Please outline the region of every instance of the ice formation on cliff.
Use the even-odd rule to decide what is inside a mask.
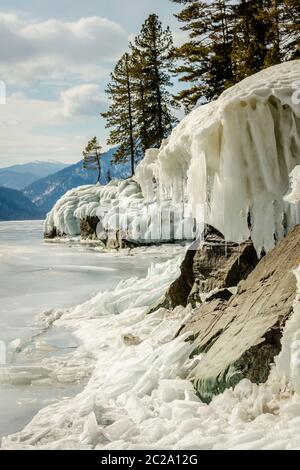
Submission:
[[[151,267],[145,279],[132,278],[121,282],[113,291],[103,292],[79,306],[65,310],[46,311],[38,317],[43,327],[53,325],[72,328],[81,344],[79,348],[65,357],[54,357],[44,360],[38,367],[60,380],[76,381],[88,370],[91,376],[83,391],[75,397],[57,402],[40,411],[23,431],[2,439],[1,447],[5,449],[231,449],[300,449],[300,326],[299,293],[294,302],[294,310],[285,326],[281,340],[282,350],[277,358],[266,383],[257,385],[244,378],[234,389],[227,389],[208,404],[201,402],[188,378],[190,373],[202,358],[202,354],[190,357],[195,345],[186,340],[190,333],[178,335],[181,326],[186,324],[192,313],[190,306],[177,308],[172,311],[162,308],[149,315],[149,310],[161,297],[174,278],[178,276],[181,259],[173,256],[171,260]],[[294,270],[299,290],[300,284],[300,266]],[[299,192],[299,183],[296,179],[292,192]]]
[[[300,162],[300,104],[299,96],[300,60],[271,67],[247,78],[223,93],[219,99],[194,110],[174,129],[169,139],[163,143],[160,149],[149,149],[136,171],[136,181],[112,182],[104,189],[98,186],[83,187],[69,192],[58,202],[47,218],[46,231],[54,226],[61,232],[72,235],[79,234],[79,217],[95,215],[98,204],[108,203],[111,208],[106,215],[105,222],[115,227],[114,218],[118,199],[124,217],[129,221],[125,228],[129,230],[131,237],[138,240],[149,237],[149,231],[158,231],[158,238],[164,239],[162,225],[170,222],[170,216],[161,216],[159,221],[154,218],[172,205],[181,204],[185,207],[173,222],[175,229],[168,231],[174,239],[191,238],[195,233],[193,218],[200,222],[206,221],[221,231],[228,240],[241,242],[249,238],[250,233],[259,254],[263,248],[267,251],[291,228],[300,221],[300,207],[291,206],[289,198],[283,199],[289,187],[289,174]],[[187,236],[182,228],[184,218],[188,219]],[[138,213],[139,221],[134,223]]]
[[[80,234],[80,220],[88,217],[92,217],[96,216],[99,210],[109,208],[105,217],[113,219],[115,213],[114,209],[125,203],[128,213],[132,205],[138,208],[143,197],[138,184],[132,180],[123,180],[125,181],[112,180],[107,186],[95,185],[80,186],[69,191],[57,202],[52,210],[47,217],[44,228],[47,234],[55,227],[58,233],[74,236]],[[111,225],[113,224],[113,220],[111,220]]]
[[[300,221],[299,207],[292,207],[282,198],[288,189],[288,176],[295,166],[300,164],[300,103],[299,96],[300,60],[271,67],[248,78],[224,92],[219,99],[194,110],[173,130],[168,142],[164,142],[160,150],[148,152],[137,169],[137,179],[141,186],[146,200],[153,198],[153,177],[158,187],[157,191],[162,199],[171,197],[176,201],[186,200],[196,209],[201,204],[205,205],[205,220],[223,233],[226,239],[241,242],[248,238],[250,233],[259,254],[264,246],[266,252],[273,247],[275,240],[281,239],[288,230]]]
[[[149,310],[177,275],[179,267],[178,258],[153,267],[145,279],[121,282],[114,291],[101,293],[84,304],[63,312],[53,312],[44,316],[47,324],[60,318],[57,325],[71,327],[82,343],[81,347],[66,359],[52,358],[47,365],[54,370],[75,377],[87,353],[93,373],[82,393],[73,398],[58,402],[41,411],[22,432],[3,439],[2,448],[105,449],[300,449],[300,325],[299,294],[294,303],[294,310],[283,331],[281,351],[266,383],[258,385],[244,379],[235,387],[213,398],[209,405],[200,402],[187,376],[202,356],[189,357],[193,347],[184,335],[176,335],[191,313],[190,308],[178,307],[173,313],[162,308],[148,316]],[[249,227],[258,252],[273,247],[274,237],[280,239],[299,219],[299,208],[290,203],[299,203],[299,103],[292,101],[295,81],[300,78],[300,62],[291,62],[264,71],[225,92],[218,101],[197,109],[183,120],[160,150],[149,151],[137,170],[137,179],[142,190],[145,203],[138,188],[133,194],[139,194],[141,212],[147,204],[171,200],[206,205],[206,220],[221,230],[228,239],[239,241],[249,237]],[[66,233],[74,226],[74,232],[78,233],[80,218],[95,214],[104,189],[99,186],[75,191],[59,202],[48,218],[49,227],[58,227]],[[114,204],[113,190],[109,185],[108,196],[109,213]],[[118,202],[130,206],[116,188]],[[292,191],[286,196],[290,172],[292,177]],[[300,267],[294,270],[300,288]]]

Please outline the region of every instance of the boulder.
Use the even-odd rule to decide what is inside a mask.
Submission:
[[[44,232],[44,239],[50,239],[48,240],[56,238],[58,236],[57,232],[56,227],[54,227],[48,232]]]
[[[98,239],[96,229],[97,231],[97,226],[99,222],[99,218],[96,216],[92,217],[87,217],[83,219],[80,220],[80,230],[81,238],[84,239],[93,239],[91,240]]]
[[[194,306],[199,302],[201,302],[200,293],[207,293],[216,289],[223,289],[237,285],[240,280],[245,279],[254,268],[258,262],[256,252],[251,241],[247,241],[241,244],[230,242],[226,242],[222,234],[211,226],[207,225],[204,234],[203,241],[198,240],[192,244],[188,250],[181,266],[181,274],[171,285],[167,293],[164,302],[169,308],[174,308],[179,305],[185,306],[190,303]]]
[[[194,354],[206,353],[192,373],[195,385],[202,400],[209,402],[212,396],[223,391],[227,387],[233,386],[243,378],[247,378],[256,383],[265,382],[268,377],[271,365],[274,361],[274,357],[280,352],[281,346],[280,341],[285,323],[293,311],[293,304],[296,294],[296,280],[292,270],[300,263],[300,227],[298,224],[275,248],[262,258],[255,268],[245,280],[239,282],[237,292],[228,299],[224,298],[211,298],[194,310],[192,319],[181,332],[190,332],[191,338],[195,340],[195,349]],[[212,282],[208,278],[206,285]],[[220,271],[215,268],[214,273]],[[214,275],[213,285],[216,279]]]
[[[64,233],[57,230],[56,227],[53,227],[50,231],[46,232],[44,232],[44,239],[47,240],[58,238],[65,238],[67,235]]]

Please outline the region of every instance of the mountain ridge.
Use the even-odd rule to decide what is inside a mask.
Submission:
[[[22,190],[29,185],[33,183],[39,179],[50,175],[55,173],[69,166],[68,164],[59,162],[51,161],[44,162],[42,161],[34,161],[28,163],[22,164],[18,164],[2,168],[0,168],[0,186],[18,190]]]
[[[50,211],[59,198],[65,194],[69,190],[82,185],[96,184],[97,176],[95,171],[87,170],[83,168],[82,159],[80,161],[44,178],[38,180],[24,188],[23,193],[38,207],[45,213]],[[108,183],[110,179],[127,179],[130,175],[130,162],[126,162],[117,164],[113,163],[113,160],[116,148],[113,148],[104,153],[101,158],[101,164],[102,170],[101,172],[100,183],[104,185]]]
[[[4,187],[0,187],[0,221],[23,220],[38,220],[44,218],[44,213],[34,204],[20,191],[13,189]]]

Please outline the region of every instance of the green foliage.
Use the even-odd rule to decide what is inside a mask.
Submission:
[[[300,13],[299,0],[228,0],[212,2],[208,0],[170,0],[184,6],[182,11],[175,16],[183,24],[181,29],[189,33],[189,41],[175,50],[175,56],[179,63],[175,70],[180,76],[180,80],[189,86],[179,93],[175,98],[182,103],[187,111],[191,110],[200,98],[204,101],[209,101],[219,95],[223,90],[244,78],[266,67],[300,56]]]
[[[282,4],[281,19],[281,26],[283,30],[282,46],[285,60],[300,59],[300,9],[299,0],[284,0],[283,2],[279,2]]]
[[[277,2],[260,0],[252,1],[241,0],[234,9],[234,14],[237,19],[237,24],[235,30],[234,45],[232,55],[234,64],[235,76],[238,81],[266,67],[279,63],[281,59],[279,27],[279,10]]]
[[[132,175],[135,164],[142,156],[147,148],[160,146],[163,139],[168,136],[176,120],[172,114],[172,96],[167,89],[172,85],[169,72],[174,60],[172,55],[173,47],[172,37],[169,27],[164,30],[161,23],[156,15],[150,15],[142,27],[140,35],[134,39],[134,44],[130,44],[130,52],[123,55],[117,64],[111,76],[111,80],[106,91],[110,100],[109,110],[101,115],[107,120],[106,127],[110,129],[108,144],[117,145],[118,149],[115,155],[115,162],[121,162],[131,160]]]
[[[157,15],[151,14],[145,22],[142,27],[140,35],[136,37],[132,48],[134,60],[134,76],[138,78],[137,89],[137,101],[135,102],[136,110],[139,116],[138,120],[139,134],[142,138],[143,146],[145,149],[145,139],[148,147],[156,147],[161,145],[162,140],[168,136],[176,120],[172,114],[171,110],[173,102],[172,97],[168,89],[172,84],[169,72],[173,65],[173,41],[171,32],[169,26],[164,30],[160,21]]]
[[[179,63],[175,70],[180,76],[180,81],[187,83],[190,87],[180,92],[175,98],[184,105],[187,112],[191,110],[201,97],[204,101],[209,101],[220,94],[225,88],[235,82],[233,74],[231,54],[234,34],[234,29],[236,21],[232,13],[232,7],[229,2],[221,1],[212,2],[208,1],[172,0],[177,3],[181,3],[185,5],[182,11],[175,17],[183,24],[182,30],[189,32],[190,41],[175,50],[175,56]]]
[[[126,52],[117,63],[111,77],[111,81],[107,87],[106,92],[110,99],[110,105],[108,111],[101,114],[107,121],[106,127],[110,129],[110,135],[107,144],[119,146],[114,156],[114,160],[116,163],[130,160],[132,173],[134,175],[134,166],[137,152],[136,145],[136,130],[134,122],[133,109],[134,96],[133,95],[133,81],[131,72],[132,68],[132,56]]]
[[[96,137],[94,137],[94,138],[90,140],[85,148],[82,153],[83,155],[83,165],[84,169],[96,171],[98,172],[97,181],[98,182],[100,181],[101,173],[101,164],[100,160],[102,155],[102,148],[99,144]]]

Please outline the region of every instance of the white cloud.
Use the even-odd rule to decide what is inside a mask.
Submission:
[[[78,86],[72,87],[61,93],[62,107],[58,114],[65,118],[85,118],[88,116],[98,116],[106,107],[106,100],[99,85],[93,84],[84,84]]]
[[[189,37],[188,32],[184,31],[177,31],[173,32],[173,41],[175,46],[178,47],[179,47],[189,41]]]
[[[58,117],[62,105],[61,101],[32,100],[18,94],[14,94],[7,97],[6,105],[0,105],[0,133],[2,137],[0,140],[0,167],[15,163],[20,163],[35,160],[43,160],[54,159],[69,162],[80,161],[82,150],[91,136],[83,132],[76,134],[76,129],[68,127],[72,121],[66,122],[66,127],[64,127]],[[93,129],[90,133],[94,134]]]
[[[105,18],[97,16],[85,18],[81,18],[77,21],[69,22],[52,19],[46,21],[26,20],[15,14],[0,13],[0,43],[6,45],[0,49],[0,78],[12,84],[29,84],[38,80],[51,79],[61,79],[74,75],[85,80],[97,79],[103,76],[103,63],[114,61],[124,50],[127,44],[126,34],[120,25]]]

